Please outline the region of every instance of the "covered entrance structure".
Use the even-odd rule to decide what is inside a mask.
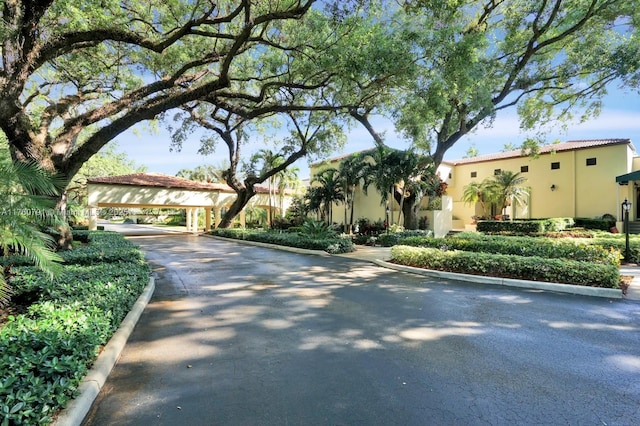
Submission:
[[[173,176],[156,173],[137,173],[133,174],[88,179],[88,186],[89,229],[93,230],[97,229],[99,209],[109,207],[142,208],[168,208],[185,209],[187,232],[197,232],[199,211],[204,208],[205,216],[205,229],[211,229],[212,225],[211,217],[214,212],[214,227],[219,226],[223,209],[228,208],[236,198],[235,192],[227,184],[197,182]],[[282,215],[291,204],[291,195],[287,194],[269,202],[269,190],[264,187],[256,187],[257,193],[249,202],[248,207],[259,207],[268,210],[271,206],[273,213]],[[245,226],[245,214],[244,209],[240,215],[240,225]]]

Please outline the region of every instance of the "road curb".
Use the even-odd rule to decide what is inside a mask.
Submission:
[[[567,284],[504,278],[483,276],[432,270],[396,264],[377,259],[372,262],[385,268],[422,275],[448,279],[452,279],[483,284],[498,285],[521,288],[549,291],[559,292],[580,295],[618,299],[622,299],[622,291],[618,289],[582,286]]]
[[[111,371],[120,356],[129,337],[152,296],[155,289],[155,278],[151,276],[147,285],[131,309],[96,360],[93,366],[78,388],[80,394],[68,404],[66,408],[59,412],[57,416],[51,424],[55,426],[76,426],[80,425],[89,411]]]

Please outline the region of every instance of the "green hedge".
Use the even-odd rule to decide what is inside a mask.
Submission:
[[[142,261],[145,255],[132,243],[124,239],[121,234],[109,231],[89,231],[90,244],[85,246],[77,247],[72,250],[61,252],[60,253],[67,264],[91,264],[97,262]]]
[[[454,250],[524,256],[536,256],[546,258],[574,260],[606,264],[619,267],[621,256],[619,248],[611,245],[596,245],[570,239],[566,240],[525,237],[479,235],[469,238],[466,233],[465,236],[456,236],[443,239],[439,238],[414,237],[404,239],[402,244],[410,246],[418,246],[436,248],[443,250]]]
[[[619,288],[619,269],[612,265],[575,261],[563,259],[550,259],[534,256],[522,256],[468,252],[462,251],[443,251],[438,249],[404,246],[394,246],[391,251],[392,262],[405,265],[436,270],[470,274],[540,281],[609,288]]]
[[[547,219],[525,220],[503,221],[479,221],[476,227],[476,231],[490,234],[495,233],[528,234],[541,234],[547,232],[559,232],[573,226],[575,222],[573,218],[549,218]]]
[[[355,251],[355,246],[349,238],[338,238],[314,239],[291,233],[284,233],[265,231],[246,229],[218,229],[211,230],[210,234],[217,236],[236,239],[260,242],[299,248],[315,250],[322,250],[333,254],[350,252]]]
[[[150,269],[143,261],[142,253],[132,249],[132,245],[118,234],[101,236],[96,235],[98,250],[85,252],[79,265],[65,265],[63,272],[51,282],[33,266],[13,267],[14,276],[10,282],[18,298],[28,294],[34,301],[27,313],[13,317],[0,329],[0,410],[4,424],[48,424],[59,409],[75,396],[77,387],[96,357],[101,347],[106,343],[133,305],[148,282]],[[128,259],[111,262],[103,253],[106,249],[121,253],[126,251],[132,256]],[[90,261],[90,252],[96,256]]]
[[[400,232],[379,234],[377,238],[377,243],[384,247],[391,247],[395,245],[402,244],[406,239],[411,238],[424,238],[428,237],[432,235],[432,231],[426,230],[406,230]]]
[[[606,231],[610,231],[610,229],[616,225],[615,221],[604,219],[580,218],[575,218],[575,226],[580,227],[587,229],[601,230]]]

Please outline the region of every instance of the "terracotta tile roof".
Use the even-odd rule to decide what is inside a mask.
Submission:
[[[634,152],[636,151],[630,139],[621,139],[607,139],[585,140],[578,140],[568,141],[563,143],[546,145],[540,148],[540,154],[546,154],[554,152],[569,151],[590,148],[624,144],[628,144]],[[520,157],[523,155],[520,149],[511,151],[495,153],[468,158],[447,161],[446,163],[454,165],[468,164]]]
[[[207,183],[194,181],[187,179],[159,173],[136,173],[131,174],[115,176],[88,178],[88,182],[93,183],[119,185],[125,185],[155,187],[176,189],[201,190],[225,192],[234,192],[232,188],[223,183]],[[268,193],[268,188],[261,186],[256,186],[257,193]]]

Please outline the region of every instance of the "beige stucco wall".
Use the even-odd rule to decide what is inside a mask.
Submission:
[[[453,171],[448,193],[454,200],[453,216],[469,223],[471,216],[482,213],[478,206],[465,205],[461,200],[464,187],[473,181],[479,182],[486,178],[492,177],[497,169],[515,172],[520,172],[522,166],[528,166],[528,171],[521,174],[527,178],[526,186],[530,187],[529,206],[516,208],[507,213],[516,218],[579,217],[596,217],[608,213],[616,215],[621,193],[625,192],[615,183],[615,176],[631,172],[633,153],[628,146],[620,144],[540,155],[536,158],[526,156],[499,160],[456,165]],[[586,158],[596,158],[596,165],[586,166]],[[560,169],[550,169],[553,162],[560,163]],[[471,172],[476,172],[477,176],[472,179]],[[550,190],[553,184],[556,190]]]

